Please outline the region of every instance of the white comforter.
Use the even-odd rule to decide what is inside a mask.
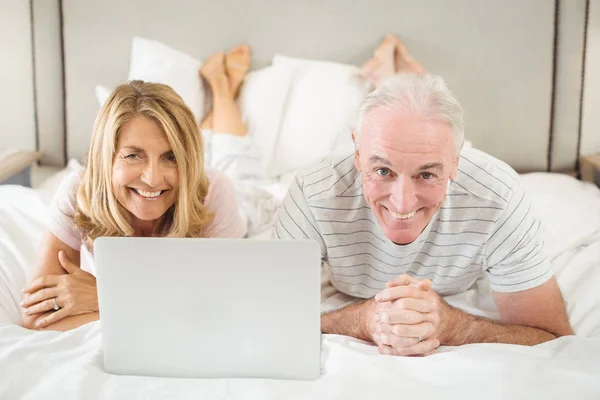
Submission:
[[[318,380],[309,382],[245,379],[200,380],[119,376],[106,374],[103,369],[99,323],[93,323],[67,333],[28,331],[18,326],[20,293],[42,232],[46,206],[35,191],[25,188],[0,186],[0,399],[31,398],[127,398],[294,399],[318,398],[355,399],[392,397],[407,398],[551,398],[600,399],[600,289],[600,200],[600,190],[563,176],[540,174],[524,177],[531,188],[535,204],[546,225],[548,246],[565,300],[570,320],[577,334],[533,347],[491,344],[478,344],[452,348],[441,348],[438,354],[424,358],[406,358],[382,356],[368,343],[341,336],[324,335],[322,346],[322,374]],[[494,316],[494,309],[489,300],[486,282],[482,281],[477,288],[446,300],[476,314]],[[343,296],[333,294],[330,286],[323,291],[326,307],[346,300]]]

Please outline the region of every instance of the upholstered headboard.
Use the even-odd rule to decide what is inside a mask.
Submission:
[[[475,146],[504,160],[520,171],[573,169],[577,158],[580,127],[580,107],[586,12],[587,1],[513,0],[425,0],[359,0],[351,2],[344,0],[246,0],[196,1],[128,0],[80,1],[64,0],[60,3],[64,77],[65,135],[60,137],[50,132],[40,132],[42,151],[56,152],[63,145],[67,152],[56,159],[82,157],[88,149],[93,121],[98,108],[94,93],[95,84],[111,87],[127,78],[132,36],[155,39],[202,60],[212,53],[243,42],[253,46],[253,69],[267,65],[275,53],[293,56],[361,65],[386,33],[391,32],[402,38],[416,58],[431,72],[443,76],[466,110],[466,136]]]

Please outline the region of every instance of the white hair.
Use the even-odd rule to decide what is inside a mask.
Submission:
[[[381,82],[380,86],[368,95],[359,108],[355,132],[355,146],[358,151],[359,137],[367,116],[373,109],[380,108],[401,112],[420,115],[425,118],[446,123],[452,128],[454,142],[453,157],[458,157],[464,141],[464,131],[463,110],[461,105],[448,88],[441,77],[428,74],[424,75],[414,74],[400,74],[386,78]]]

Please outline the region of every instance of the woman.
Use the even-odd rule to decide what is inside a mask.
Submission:
[[[93,240],[101,236],[212,237],[242,238],[246,233],[245,224],[239,214],[233,186],[222,172],[204,167],[204,151],[202,138],[193,116],[180,97],[168,86],[140,81],[134,81],[116,88],[102,108],[96,120],[86,169],[82,174],[74,173],[62,183],[51,207],[51,218],[38,254],[36,265],[22,303],[22,325],[27,328],[36,329],[69,330],[99,318],[96,282],[94,275]]]

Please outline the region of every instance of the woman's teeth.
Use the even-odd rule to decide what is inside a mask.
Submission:
[[[142,196],[148,198],[153,198],[159,196],[163,191],[148,192],[137,189],[134,189],[136,193],[137,193]]]

